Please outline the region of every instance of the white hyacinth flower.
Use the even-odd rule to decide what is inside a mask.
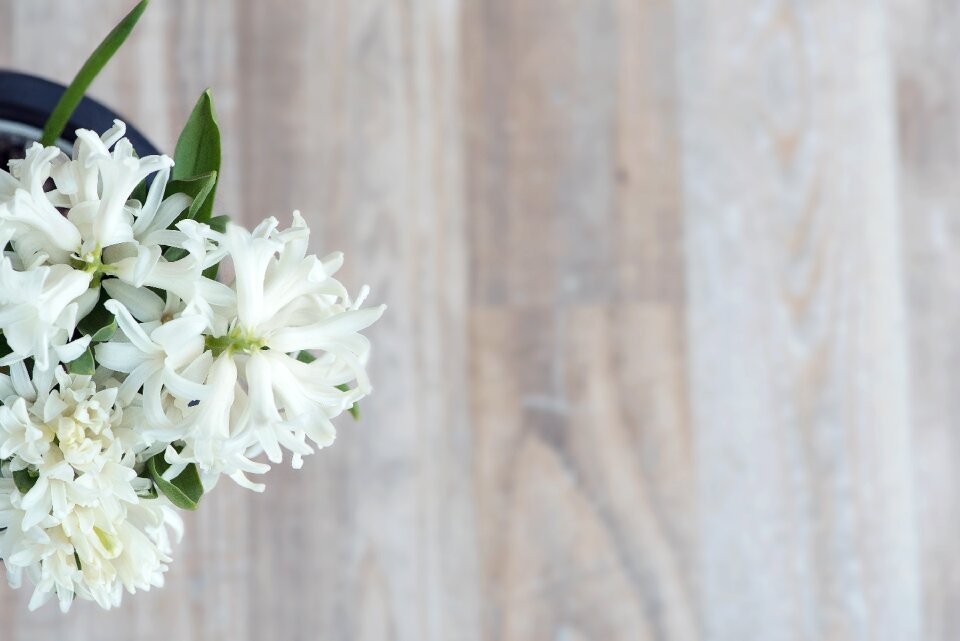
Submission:
[[[30,146],[23,160],[11,161],[9,173],[0,169],[0,504],[0,557],[12,588],[32,582],[31,610],[54,598],[66,612],[75,599],[90,600],[105,608],[118,607],[124,594],[162,585],[174,540],[182,536],[182,523],[173,508],[189,509],[224,476],[258,492],[265,487],[247,477],[263,473],[289,453],[295,469],[302,465],[303,457],[331,444],[336,434],[332,421],[373,390],[366,371],[371,342],[361,333],[380,318],[385,306],[363,308],[366,286],[353,298],[334,276],[344,261],[339,252],[322,259],[308,253],[309,229],[297,211],[292,226],[282,231],[273,217],[249,231],[218,218],[195,220],[209,211],[185,192],[168,194],[173,160],[163,155],[137,157],[118,120],[103,136],[81,129],[70,157],[55,147]],[[209,270],[228,258],[234,277],[229,285],[209,277]],[[133,194],[149,184],[142,199]]]
[[[62,162],[65,157],[56,147],[43,147],[36,143],[27,150],[25,160],[11,161],[12,175],[0,168],[0,182],[8,185],[6,189],[12,191],[9,197],[0,201],[0,221],[14,233],[14,250],[24,263],[31,263],[49,258],[55,263],[65,264],[72,254],[80,249],[82,237],[76,226],[59,212],[44,189],[44,185],[52,170],[54,161]]]
[[[69,362],[79,357],[89,342],[88,337],[71,340],[78,319],[79,299],[89,289],[90,275],[65,265],[41,266],[25,271],[17,271],[8,257],[0,260],[0,328],[11,350],[10,354],[0,359],[0,366],[30,358],[35,359],[37,367],[45,371],[58,362]]]
[[[291,451],[295,468],[300,466],[303,456],[314,452],[311,444],[322,448],[332,443],[336,434],[331,420],[372,390],[364,368],[369,354],[369,341],[359,333],[380,318],[385,306],[360,309],[366,289],[356,301],[351,301],[344,287],[332,276],[343,262],[339,253],[323,261],[307,253],[309,230],[298,211],[294,213],[294,227],[278,232],[276,219],[270,218],[251,232],[230,224],[225,233],[207,232],[232,261],[235,273],[233,305],[217,309],[212,323],[215,335],[206,341],[217,357],[206,379],[212,389],[206,400],[185,409],[180,436],[199,465],[206,470],[217,470],[217,452],[227,442],[247,445],[247,459],[262,451],[274,463],[282,461],[282,448]],[[308,365],[295,358],[300,350],[315,350],[322,356]],[[345,391],[337,387],[353,383],[353,388]]]
[[[117,120],[115,126],[101,137],[88,130],[78,130],[72,159],[54,147],[31,146],[24,160],[11,162],[12,173],[0,172],[0,239],[5,233],[22,265],[54,264],[71,266],[90,275],[95,286],[103,278],[118,278],[137,287],[158,287],[172,291],[188,302],[195,299],[216,301],[228,295],[226,287],[202,276],[202,269],[212,261],[204,252],[205,246],[191,241],[183,233],[166,230],[192,202],[191,196],[179,193],[163,198],[173,161],[165,155],[137,158],[129,141],[124,137],[125,125]],[[161,245],[184,247],[189,255],[171,262],[163,257]],[[131,199],[132,192],[151,174],[154,178],[144,203]],[[81,318],[97,300],[91,294],[89,304],[81,308]],[[50,177],[56,188],[44,192],[44,183]]]
[[[124,420],[126,405],[120,401],[117,386],[100,387],[88,376],[71,375],[59,368],[55,373],[56,388],[47,377],[28,379],[25,367],[15,364],[10,377],[0,377],[0,391],[5,392],[4,409],[11,412],[13,419],[0,411],[0,427],[8,436],[32,430],[34,448],[13,448],[11,461],[0,468],[5,478],[0,481],[0,555],[4,560],[11,586],[18,587],[24,574],[36,585],[30,607],[34,609],[56,594],[62,610],[68,610],[74,597],[92,600],[106,608],[118,605],[124,588],[130,593],[162,584],[162,575],[170,558],[170,540],[165,531],[168,524],[178,533],[182,528],[176,515],[158,500],[141,499],[138,493],[150,483],[136,474],[137,454],[147,449],[141,440],[130,437],[131,425]],[[20,489],[8,479],[17,472],[33,479],[30,489]],[[33,463],[36,451],[43,451],[40,464]]]
[[[203,331],[207,326],[207,318],[198,314],[178,314],[172,318],[139,324],[123,304],[116,300],[109,300],[104,306],[116,316],[119,330],[127,341],[116,340],[96,346],[97,361],[109,369],[128,374],[119,388],[125,399],[129,399],[142,388],[145,417],[149,426],[146,431],[152,432],[172,425],[164,410],[163,392],[168,392],[185,401],[203,400],[208,392],[206,387],[180,374],[205,355]]]
[[[45,147],[35,144],[28,149],[24,160],[11,161],[12,174],[5,175],[1,182],[9,185],[12,179],[17,183],[12,196],[0,205],[0,220],[17,230],[13,240],[14,249],[25,263],[32,262],[37,254],[47,257],[52,263],[65,264],[74,256],[91,263],[98,261],[101,249],[133,240],[134,212],[127,207],[131,192],[148,176],[172,166],[172,160],[165,156],[136,157],[130,144],[123,136],[126,126],[117,120],[115,126],[101,137],[88,130],[78,130],[72,159],[55,147]],[[57,188],[44,192],[44,182],[51,177]],[[67,209],[66,217],[59,212],[58,208]]]

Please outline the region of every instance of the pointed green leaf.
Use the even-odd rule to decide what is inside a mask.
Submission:
[[[90,336],[92,342],[105,342],[111,339],[115,333],[117,328],[116,318],[110,311],[105,308],[102,299],[94,306],[92,311],[85,316],[78,324],[79,330],[85,335]]]
[[[216,185],[218,175],[216,170],[198,175],[172,180],[166,185],[164,199],[176,193],[183,193],[192,197],[193,201],[186,213],[182,214],[174,223],[184,218],[197,219],[202,207],[210,197]]]
[[[117,329],[117,324],[115,316],[110,322],[102,326],[91,334],[91,341],[95,343],[110,341]]]
[[[161,476],[169,467],[162,452],[149,459],[147,463],[148,470],[157,487],[176,507],[187,510],[196,510],[200,499],[203,494],[203,488],[196,465],[191,463],[175,478],[170,482]]]
[[[220,215],[210,218],[206,223],[214,230],[222,233],[225,232],[227,224],[230,220],[229,216],[225,215]]]
[[[95,372],[95,362],[92,350],[88,347],[80,357],[68,364],[68,369],[69,373],[77,375],[93,375]]]
[[[220,133],[213,104],[211,92],[207,89],[200,97],[180,135],[175,149],[174,158],[175,163],[170,176],[176,181],[213,172],[219,172],[221,161],[221,146]],[[215,182],[208,197],[203,203],[194,218],[200,222],[205,222],[210,219],[216,190]]]
[[[127,38],[140,18],[147,6],[149,0],[141,0],[106,37],[89,57],[65,91],[46,122],[40,142],[45,146],[51,146],[58,140],[74,111],[79,104],[91,83]]]

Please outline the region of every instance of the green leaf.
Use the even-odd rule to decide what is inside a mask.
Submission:
[[[302,350],[297,354],[296,358],[298,361],[309,364],[316,360],[316,356],[309,352],[310,351]]]
[[[117,328],[116,317],[108,310],[103,305],[104,300],[101,298],[90,313],[86,316],[78,323],[78,327],[82,334],[90,336],[93,343],[105,342],[111,339],[115,333]]]
[[[62,96],[46,122],[40,142],[45,146],[50,146],[56,143],[91,83],[127,38],[145,10],[149,0],[141,0],[106,37],[88,58]]]
[[[203,494],[203,488],[196,465],[190,464],[175,478],[171,481],[166,480],[161,476],[169,467],[162,452],[149,459],[147,463],[148,470],[157,487],[176,507],[187,510],[196,510],[200,499]]]
[[[39,475],[36,471],[31,471],[28,469],[24,469],[13,472],[12,476],[16,487],[20,493],[24,495],[30,491],[36,483]]]
[[[210,218],[206,223],[214,230],[222,233],[226,231],[226,226],[230,219],[228,215],[220,215]]]
[[[88,347],[80,357],[68,364],[68,369],[69,373],[77,375],[93,375],[95,372],[95,362],[92,350]]]
[[[194,176],[172,180],[166,186],[164,199],[176,193],[183,193],[192,197],[193,201],[186,213],[181,215],[174,223],[185,218],[198,219],[201,209],[207,202],[216,186],[218,174],[215,170]]]
[[[117,324],[115,316],[106,324],[102,326],[90,335],[92,342],[96,343],[109,341],[113,336],[117,329]]]
[[[175,149],[174,158],[175,164],[170,175],[175,181],[213,172],[219,173],[221,162],[221,139],[210,90],[208,89],[201,95],[180,135]],[[213,187],[194,218],[200,222],[205,222],[210,219],[216,190],[215,180]]]
[[[206,203],[210,200],[217,181],[217,172],[213,171],[197,176],[170,181],[165,190],[165,198],[177,193],[183,193],[193,198],[193,201],[185,214],[181,214],[171,225],[171,227],[184,218],[197,219]],[[182,248],[176,247],[171,247],[163,255],[169,261],[178,260],[186,256],[188,252]]]

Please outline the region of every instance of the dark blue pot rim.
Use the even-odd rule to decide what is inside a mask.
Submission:
[[[59,100],[65,89],[63,85],[38,77],[22,73],[0,70],[0,120],[6,120],[42,130],[48,116]],[[102,104],[88,97],[84,97],[70,119],[62,135],[62,140],[71,144],[75,141],[75,130],[80,129],[90,129],[101,134],[112,126],[115,119],[123,120],[126,124],[126,136],[140,156],[153,155],[159,153],[154,145],[124,118]]]

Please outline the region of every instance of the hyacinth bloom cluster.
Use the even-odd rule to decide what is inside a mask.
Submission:
[[[0,175],[0,384],[0,552],[10,585],[19,588],[25,577],[34,587],[31,609],[54,597],[65,612],[76,598],[94,601],[106,609],[120,604],[122,594],[161,585],[175,542],[183,534],[178,508],[192,509],[222,474],[252,490],[264,489],[259,476],[286,457],[298,468],[306,455],[332,443],[335,433],[332,420],[372,391],[365,369],[371,346],[361,332],[379,319],[384,307],[362,307],[366,287],[353,298],[334,276],[344,260],[339,253],[321,259],[308,252],[309,229],[298,212],[285,230],[271,217],[251,231],[222,219],[196,216],[195,195],[171,188],[171,157],[137,156],[119,122],[102,136],[80,129],[72,154],[36,144]],[[214,270],[227,263],[234,275],[230,285],[217,280]]]

